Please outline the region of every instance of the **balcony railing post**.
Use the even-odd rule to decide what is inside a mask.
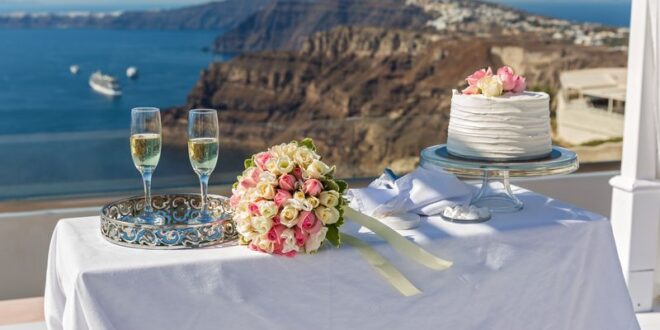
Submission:
[[[660,182],[658,174],[659,162],[658,128],[659,100],[660,53],[658,15],[658,0],[632,0],[631,30],[630,34],[627,89],[621,174],[613,178],[610,182],[613,187],[611,219],[619,256],[635,310],[640,312],[653,310],[654,288],[654,275],[656,268],[656,251],[658,247],[658,226],[660,222]]]

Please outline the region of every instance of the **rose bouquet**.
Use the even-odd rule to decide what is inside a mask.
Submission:
[[[519,93],[524,91],[526,87],[526,82],[524,77],[515,74],[514,70],[508,66],[503,66],[497,70],[496,74],[493,74],[492,69],[490,68],[478,70],[466,78],[468,85],[461,93],[470,95],[475,94],[482,94],[489,97],[498,96],[508,92],[515,93]]]
[[[331,167],[321,161],[312,140],[308,139],[274,146],[265,151],[254,155],[245,161],[245,170],[233,186],[230,204],[234,211],[234,218],[240,238],[240,243],[248,245],[251,249],[267,253],[291,256],[301,253],[315,253],[326,239],[335,246],[340,245],[339,227],[344,223],[343,215],[346,202],[342,195],[347,188],[347,183],[333,178],[335,167]]]

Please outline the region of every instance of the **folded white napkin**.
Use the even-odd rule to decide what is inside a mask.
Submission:
[[[352,207],[366,214],[380,219],[410,213],[427,216],[440,214],[446,207],[469,203],[472,193],[470,187],[452,174],[438,170],[429,170],[418,167],[416,170],[404,176],[394,180],[388,174],[383,174],[366,188],[356,189],[350,189],[348,193]]]

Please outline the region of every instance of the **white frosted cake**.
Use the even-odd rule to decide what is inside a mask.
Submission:
[[[481,94],[473,95],[462,94],[455,90],[452,99],[447,144],[448,152],[453,155],[468,158],[483,160],[526,160],[542,158],[548,155],[552,149],[550,131],[549,94],[536,92],[507,93],[500,96],[490,97]]]

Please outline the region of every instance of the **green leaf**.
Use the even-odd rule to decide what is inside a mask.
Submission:
[[[244,161],[244,165],[246,169],[254,166],[254,162],[252,158],[249,158]]]
[[[322,179],[322,182],[325,190],[332,190],[339,191],[340,187],[339,186],[334,180],[330,179]]]
[[[297,143],[299,144],[297,145],[306,147],[309,149],[313,151],[316,151],[316,147],[312,139],[310,138],[305,138]]]
[[[233,191],[235,189],[237,189],[239,183],[237,182],[235,182],[232,186]]]
[[[338,229],[335,225],[331,225],[327,227],[328,231],[326,235],[326,239],[335,247],[339,247],[341,243],[340,236]]]
[[[335,182],[338,186],[339,188],[338,190],[340,194],[343,194],[348,188],[348,183],[342,180],[335,180]]]

